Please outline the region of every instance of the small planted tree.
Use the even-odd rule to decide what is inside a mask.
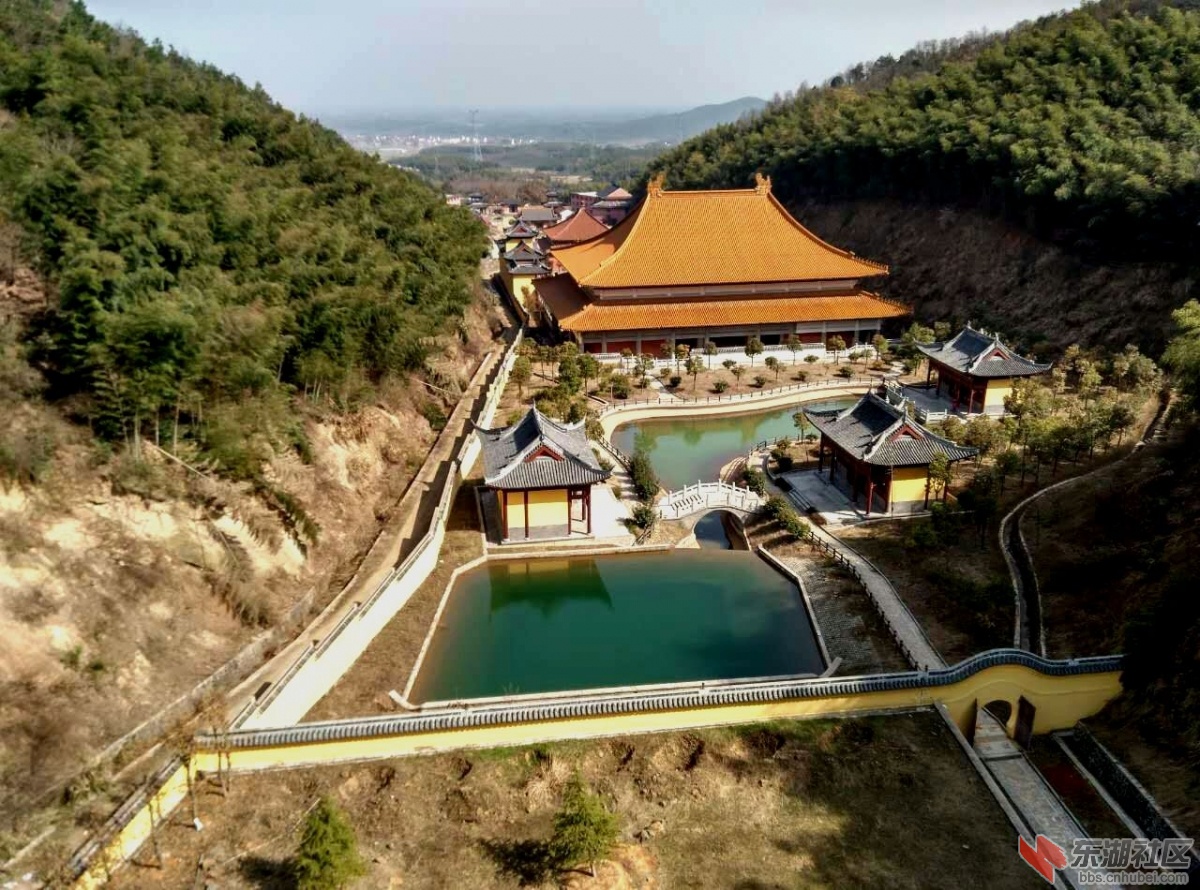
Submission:
[[[357,851],[356,839],[352,828],[344,815],[334,802],[323,796],[306,818],[294,866],[297,887],[301,890],[337,890],[365,872],[365,866]]]
[[[774,356],[768,356],[764,359],[764,363],[768,370],[773,371],[775,380],[777,383],[781,365],[778,358]]]
[[[726,359],[722,361],[722,366],[727,370],[733,370],[731,369],[737,365],[736,361],[732,359]]]
[[[690,354],[691,348],[686,344],[677,344],[674,349],[674,356],[676,368],[676,372],[679,373],[681,364],[686,361]]]
[[[635,495],[641,500],[648,503],[653,500],[659,489],[659,481],[650,461],[648,454],[643,449],[638,449],[630,460],[629,473]]]
[[[689,356],[685,368],[686,372],[693,377],[693,392],[695,392],[698,374],[704,370],[704,365],[701,359],[697,356]]]
[[[729,370],[736,379],[738,387],[740,388],[740,381],[746,372],[745,368],[739,365],[734,364]]]
[[[888,353],[888,340],[880,333],[876,333],[872,338],[872,345],[878,357],[882,360]]]
[[[708,358],[708,366],[711,370],[712,362],[712,357],[718,354],[718,346],[711,340],[705,340],[703,347],[703,352]]]
[[[793,356],[793,365],[796,365],[796,355],[803,347],[803,343],[797,335],[793,334],[787,334],[784,340],[784,344],[791,352]]]
[[[634,351],[627,347],[621,350],[619,364],[622,370],[626,367],[626,362],[630,360],[634,357]]]
[[[524,386],[529,382],[532,372],[532,364],[527,355],[521,354],[514,362],[510,374],[511,379],[518,387],[519,398],[523,400],[524,396]]]
[[[586,353],[579,356],[578,363],[579,370],[583,380],[583,390],[585,395],[587,392],[587,387],[589,379],[595,379],[599,377],[601,369],[599,361],[592,355]]]
[[[554,832],[549,845],[551,855],[558,866],[564,868],[573,867],[584,862],[588,863],[590,876],[595,877],[595,862],[610,853],[617,840],[619,831],[617,817],[607,809],[601,799],[587,788],[576,773],[565,788],[562,806],[554,819]]]
[[[947,456],[944,452],[938,451],[933,457],[929,465],[928,475],[931,493],[935,497],[944,500],[952,475],[952,465]]]
[[[835,353],[835,364],[840,363],[840,353],[846,349],[846,342],[841,336],[836,335],[828,339],[827,348],[831,351]]]
[[[820,357],[813,353],[807,354],[804,360],[806,363],[811,365],[817,363]]]
[[[764,347],[762,341],[756,337],[751,337],[744,346],[744,351],[746,355],[750,360],[751,366],[753,367],[755,357],[763,353]]]
[[[724,393],[728,388],[728,382],[723,379],[718,379],[713,383],[712,388],[713,392],[719,394]]]

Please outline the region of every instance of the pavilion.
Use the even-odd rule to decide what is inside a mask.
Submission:
[[[501,429],[478,429],[484,466],[484,485],[494,492],[499,506],[501,537],[506,542],[568,537],[573,534],[592,534],[592,486],[609,478],[611,471],[600,466],[587,439],[583,423],[563,424],[541,414],[535,406],[514,426]]]
[[[625,349],[656,355],[665,343],[699,348],[709,339],[719,347],[740,347],[756,336],[764,345],[779,345],[789,336],[812,346],[825,347],[833,337],[840,336],[848,346],[869,340],[887,320],[910,314],[908,308],[859,288],[859,280],[887,275],[888,268],[827,244],[794,220],[772,194],[770,179],[759,176],[754,189],[702,191],[665,191],[661,177],[650,182],[646,198],[617,226],[587,241],[551,249],[552,260],[565,271],[534,283],[550,320],[588,352],[613,354]]]
[[[1050,370],[1051,364],[1040,364],[1019,355],[1001,342],[998,336],[967,326],[954,337],[944,342],[917,344],[918,349],[929,359],[927,382],[937,373],[936,395],[940,397],[944,383],[952,402],[952,411],[964,410],[968,415],[977,409],[984,414],[998,415],[1005,413],[1005,398],[1011,393],[1015,379],[1043,374]]]
[[[824,470],[825,456],[829,454],[829,480],[846,490],[855,506],[864,505],[867,517],[873,510],[883,513],[912,513],[928,508],[931,488],[929,467],[938,452],[952,462],[974,457],[978,449],[961,446],[932,432],[908,417],[903,410],[874,394],[867,394],[852,407],[839,411],[804,410],[805,417],[819,432],[818,473]]]

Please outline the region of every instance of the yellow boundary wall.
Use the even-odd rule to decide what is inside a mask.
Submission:
[[[969,731],[977,708],[996,700],[1009,702],[1015,715],[1019,698],[1025,697],[1036,709],[1033,730],[1036,735],[1066,728],[1096,713],[1122,690],[1118,669],[1054,676],[1022,664],[1002,664],[985,667],[955,682],[930,687],[925,672],[893,676],[912,683],[905,688],[858,692],[843,689],[881,678],[834,679],[831,693],[771,701],[629,711],[559,719],[496,721],[490,725],[403,732],[404,719],[372,718],[304,724],[283,729],[224,734],[200,738],[189,762],[177,767],[157,789],[148,792],[140,808],[101,845],[73,886],[88,889],[102,886],[118,865],[128,859],[149,839],[152,825],[162,822],[187,796],[189,775],[218,772],[221,767],[236,772],[306,767],[480,748],[669,731],[787,719],[851,716],[942,705],[961,730]],[[504,700],[471,702],[471,709],[448,710],[419,718],[453,715],[506,707]],[[358,738],[319,738],[347,725],[360,733]],[[533,710],[548,700],[532,698],[511,700]],[[256,736],[281,738],[277,744],[253,745]],[[736,685],[751,691],[773,685],[749,681]],[[635,689],[609,696],[613,700],[639,694]]]
[[[613,714],[410,733],[384,733],[370,737],[283,743],[266,747],[235,747],[227,751],[230,767],[236,771],[274,769],[437,753],[469,748],[513,746],[552,741],[691,729],[709,726],[742,724],[792,718],[838,717],[943,704],[960,729],[967,731],[976,709],[995,700],[1009,701],[1015,716],[1017,701],[1023,696],[1037,708],[1033,730],[1037,735],[1068,727],[1097,712],[1121,691],[1118,671],[1053,678],[1017,664],[987,668],[958,683],[932,688],[915,688],[793,699],[780,701]],[[216,751],[197,750],[197,766],[207,770],[216,770]],[[321,724],[301,724],[294,729],[315,728]]]

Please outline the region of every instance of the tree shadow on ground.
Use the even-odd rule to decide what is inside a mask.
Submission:
[[[543,882],[557,870],[557,864],[551,854],[548,843],[540,841],[493,841],[483,840],[481,844],[485,852],[493,861],[500,872],[516,878],[522,886],[538,884]]]
[[[290,859],[278,860],[254,856],[249,856],[240,860],[239,869],[241,876],[261,890],[294,890],[297,886],[296,874]]]

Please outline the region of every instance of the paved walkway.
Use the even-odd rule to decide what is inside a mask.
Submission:
[[[1073,840],[1089,836],[1036,768],[1026,757],[1013,740],[1008,737],[1002,724],[990,714],[981,710],[978,717],[974,747],[981,760],[1024,820],[1032,835],[1044,835],[1070,854]],[[1068,868],[1059,873],[1055,887],[1080,887],[1076,871]]]

